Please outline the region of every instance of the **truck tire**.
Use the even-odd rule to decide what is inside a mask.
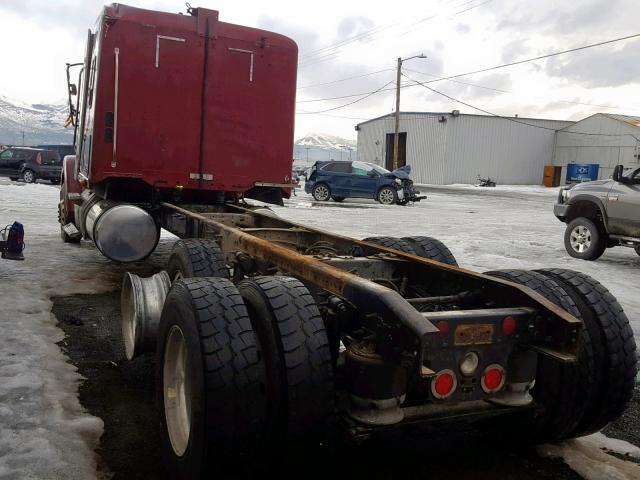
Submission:
[[[543,407],[543,412],[526,413],[517,418],[506,417],[490,421],[490,434],[507,441],[522,444],[533,444],[559,440],[572,437],[586,410],[584,399],[584,392],[589,389],[595,380],[593,360],[590,354],[592,347],[589,331],[582,335],[577,364],[564,364],[544,355],[539,355],[536,382],[531,392],[536,402]],[[526,286],[578,318],[580,314],[571,296],[554,280],[538,272],[521,270],[497,270],[485,274]]]
[[[185,239],[175,242],[167,266],[167,271],[172,282],[181,278],[204,277],[212,277],[229,278],[229,271],[226,264],[224,256],[218,244],[214,240],[206,239]]]
[[[250,455],[262,438],[266,398],[262,391],[264,380],[264,370],[254,332],[241,296],[235,286],[228,279],[214,278],[180,279],[172,285],[163,308],[159,329],[156,359],[156,389],[162,432],[163,457],[172,478],[207,478],[213,475],[242,464],[237,461],[238,456]]]
[[[384,205],[392,205],[398,203],[398,196],[397,192],[394,187],[386,186],[381,188],[378,192],[376,196],[376,200],[380,203]]]
[[[602,230],[590,219],[583,217],[578,217],[569,223],[566,228],[564,238],[565,249],[572,257],[587,260],[597,260],[604,252],[607,245],[606,236]]]
[[[312,191],[313,198],[317,201],[328,201],[331,196],[331,189],[327,184],[323,183],[318,183],[320,184],[315,185]]]
[[[387,236],[380,236],[376,237],[368,237],[361,240],[363,241],[376,244],[405,253],[413,255],[418,255],[417,251],[413,247],[406,239]],[[364,253],[360,256],[367,256],[375,253],[375,251],[364,248]]]
[[[584,389],[582,401],[586,407],[586,411],[577,427],[573,431],[571,436],[581,436],[596,432],[621,415],[632,396],[637,372],[637,356],[635,339],[627,317],[614,296],[600,282],[585,274],[571,270],[559,269],[546,269],[539,272],[556,282],[565,290],[575,303],[591,340],[590,348],[587,352],[594,370],[595,381]]]
[[[454,256],[444,243],[432,237],[418,236],[414,237],[404,237],[402,240],[406,241],[414,250],[418,256],[454,266],[459,266]]]
[[[264,276],[241,281],[238,288],[246,306],[263,355],[266,374],[266,387],[268,402],[267,417],[268,429],[273,440],[286,438],[290,441],[306,443],[320,441],[334,412],[334,393],[331,357],[326,330],[315,301],[305,286],[297,279],[279,276]]]
[[[22,178],[25,183],[33,183],[36,181],[36,177],[34,171],[30,169],[25,169],[22,173]]]

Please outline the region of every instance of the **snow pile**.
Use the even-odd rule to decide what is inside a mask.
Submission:
[[[75,293],[96,293],[113,290],[120,280],[124,269],[108,261],[89,243],[78,245],[63,244],[60,239],[57,218],[58,189],[48,185],[11,183],[0,177],[0,225],[4,226],[16,220],[24,224],[26,248],[24,262],[0,259],[0,409],[0,478],[92,479],[96,477],[96,456],[94,451],[104,427],[101,420],[86,413],[77,398],[77,388],[81,377],[55,343],[63,339],[63,333],[56,325],[56,320],[51,312],[52,304],[50,297]]]
[[[589,436],[566,441],[559,444],[540,445],[537,450],[540,455],[544,457],[562,458],[565,463],[586,480],[637,480],[640,476],[640,466],[635,463],[618,458],[607,453],[612,452],[637,459],[640,458],[640,449],[635,446],[624,441],[610,438],[600,433]]]

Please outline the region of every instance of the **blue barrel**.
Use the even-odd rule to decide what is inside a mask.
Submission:
[[[599,164],[577,164],[569,163],[567,167],[566,179],[567,183],[572,183],[589,181],[598,180]]]

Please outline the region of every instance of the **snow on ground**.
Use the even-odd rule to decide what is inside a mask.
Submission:
[[[52,305],[50,297],[75,293],[96,293],[113,290],[123,274],[121,268],[106,260],[89,242],[71,246],[60,241],[57,214],[58,189],[46,184],[25,185],[0,178],[0,229],[16,220],[24,224],[26,249],[24,262],[0,259],[0,413],[0,479],[90,479],[96,477],[96,457],[94,452],[103,428],[101,419],[86,414],[77,397],[79,375],[56,344],[64,338],[51,311]]]
[[[5,225],[17,220],[24,223],[27,247],[24,262],[0,260],[0,448],[0,478],[88,479],[97,477],[94,449],[102,432],[102,421],[87,414],[77,400],[77,390],[80,377],[56,344],[64,338],[50,310],[52,296],[80,293],[97,293],[112,290],[119,281],[125,267],[115,265],[102,257],[89,242],[71,246],[60,242],[57,210],[58,190],[48,184],[23,185],[0,179],[0,224]],[[527,268],[560,267],[581,270],[602,281],[618,298],[632,321],[636,335],[640,337],[640,299],[635,292],[640,280],[640,258],[630,249],[618,248],[610,250],[597,262],[584,262],[568,257],[562,243],[564,226],[553,217],[552,208],[558,190],[535,187],[501,187],[486,189],[465,186],[427,187],[428,200],[407,207],[383,206],[368,201],[348,200],[341,204],[332,203],[318,204],[300,190],[283,208],[275,207],[277,213],[287,219],[359,238],[376,235],[427,235],[437,237],[448,245],[462,266],[479,271],[502,268]],[[605,463],[600,456],[602,446],[617,451],[633,448],[599,435],[551,446],[540,453],[560,456],[586,478],[638,478],[636,465]],[[155,254],[149,261],[159,262]]]

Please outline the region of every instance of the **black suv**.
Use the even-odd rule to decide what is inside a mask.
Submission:
[[[24,147],[10,147],[0,152],[0,176],[9,177],[13,182],[21,178],[27,183],[33,183],[38,179],[43,179],[48,180],[53,184],[59,184],[61,179],[62,161],[59,152],[48,150]]]

